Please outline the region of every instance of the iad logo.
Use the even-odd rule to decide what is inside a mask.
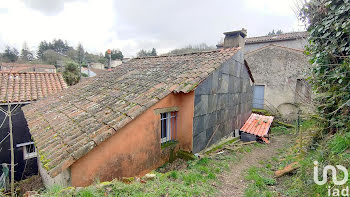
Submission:
[[[318,162],[316,161],[314,161],[314,182],[318,185],[322,185],[326,184],[328,175],[327,177],[328,170],[331,170],[332,180],[335,185],[344,185],[348,180],[348,172],[346,168],[344,166],[340,165],[336,165],[336,167],[344,173],[344,178],[340,181],[338,181],[337,176],[337,171],[335,167],[331,165],[328,165],[324,167],[322,176],[322,180],[320,182],[318,175],[319,171],[318,170]],[[330,187],[328,187],[328,196],[340,196],[340,192],[342,196],[349,196],[349,187],[347,187],[341,191],[335,187],[332,192]]]

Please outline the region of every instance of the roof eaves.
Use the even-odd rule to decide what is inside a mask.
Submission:
[[[253,83],[255,83],[255,81],[249,66],[246,60],[244,60],[244,64],[248,72],[250,78]]]
[[[295,40],[305,38],[309,35],[308,34],[307,32],[294,32],[292,33],[288,33],[276,35],[269,36],[265,36],[249,37],[245,39],[245,44],[249,45],[250,44],[255,44],[272,42],[276,42],[288,40]],[[223,47],[223,43],[220,43],[215,46],[219,47]]]

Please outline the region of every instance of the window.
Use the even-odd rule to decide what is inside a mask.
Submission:
[[[254,86],[253,99],[253,108],[260,109],[264,109],[264,92],[265,86],[263,85],[256,85]]]
[[[311,101],[311,92],[312,92],[310,84],[305,80],[303,79],[297,79],[295,95],[295,102],[298,103],[307,103]]]
[[[161,143],[164,143],[176,139],[177,132],[176,129],[176,125],[177,121],[176,118],[177,112],[168,112],[166,113],[161,113]]]
[[[34,143],[35,142],[28,142],[26,143],[19,144],[15,145],[18,147],[22,147],[23,151],[23,158],[26,159],[24,160],[33,158],[37,157],[37,154],[36,149]]]

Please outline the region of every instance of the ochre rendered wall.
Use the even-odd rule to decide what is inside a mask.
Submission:
[[[155,109],[171,107],[179,107],[177,118],[177,130],[178,148],[188,151],[192,151],[192,133],[194,106],[194,91],[186,94],[171,94],[161,100],[156,104],[147,110],[124,127],[116,132],[117,133],[96,147],[86,155],[74,163],[71,167],[71,180],[72,186],[86,186],[92,184],[95,180],[106,181],[116,178],[136,176],[141,176],[163,164],[166,160],[164,158],[164,154],[169,151],[161,149],[160,136],[160,114],[155,114]]]

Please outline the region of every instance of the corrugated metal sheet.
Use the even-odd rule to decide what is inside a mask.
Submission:
[[[248,133],[262,137],[268,134],[269,129],[274,118],[273,116],[266,116],[253,113],[252,113],[248,120],[247,120],[243,126],[240,130],[244,132]]]

